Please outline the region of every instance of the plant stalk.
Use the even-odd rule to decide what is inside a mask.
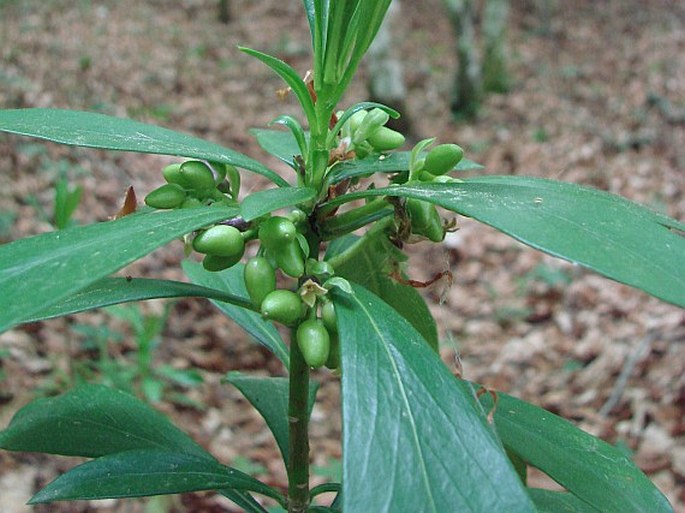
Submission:
[[[291,337],[288,420],[289,430],[289,458],[287,470],[289,485],[288,513],[306,513],[310,503],[309,482],[309,439],[308,432],[309,410],[308,404],[309,388],[309,369],[296,342],[296,332],[292,329]]]

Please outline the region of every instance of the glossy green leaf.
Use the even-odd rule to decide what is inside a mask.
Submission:
[[[298,166],[295,160],[296,156],[301,155],[301,151],[297,142],[293,134],[282,130],[270,129],[258,129],[256,128],[249,131],[256,139],[260,147],[269,154],[277,158],[297,171]]]
[[[381,232],[361,238],[353,237],[357,240],[340,259],[341,263],[333,263],[336,274],[363,286],[381,298],[412,324],[425,340],[437,351],[439,343],[437,327],[434,319],[421,294],[415,288],[400,283],[390,277],[394,264],[398,265],[406,260],[406,256],[391,244],[385,235]],[[334,258],[334,254],[330,250],[327,259]]]
[[[90,112],[55,109],[12,109],[0,111],[0,131],[39,138],[58,143],[84,147],[195,158],[233,165],[259,174],[282,186],[288,184],[285,180],[259,162],[235,151],[204,140],[168,129],[131,120]]]
[[[375,155],[358,160],[343,161],[335,165],[329,172],[328,180],[330,184],[338,183],[346,179],[378,173],[388,174],[404,171],[408,171],[411,151],[403,151],[381,156]],[[455,168],[454,171],[478,170],[483,168],[483,166],[468,159],[462,159]]]
[[[242,490],[228,489],[219,490],[219,492],[240,507],[247,513],[270,513],[265,509],[247,492]]]
[[[288,397],[289,387],[288,378],[247,376],[237,372],[231,372],[226,377],[226,381],[234,385],[259,412],[265,420],[269,428],[273,434],[283,457],[283,461],[287,462],[289,453],[288,444]],[[310,414],[315,401],[318,384],[310,381],[309,388],[309,408]]]
[[[308,187],[289,187],[287,188],[271,189],[259,191],[251,194],[244,199],[241,205],[241,215],[246,221],[250,221],[263,215],[279,209],[296,205],[307,202],[311,202],[316,197],[316,191]]]
[[[119,452],[137,450],[164,450],[182,453],[205,459],[212,457],[187,435],[171,424],[167,418],[141,401],[126,393],[99,385],[84,385],[58,397],[36,399],[18,411],[7,428],[0,433],[0,447],[6,450],[57,454],[69,456],[98,457]]]
[[[72,294],[105,277],[178,237],[209,224],[236,216],[238,212],[236,208],[214,207],[157,212],[147,210],[117,220],[62,230],[20,240],[0,246],[0,282],[3,293],[0,299],[0,332],[6,330]]]
[[[386,195],[410,197],[422,199],[485,223],[532,247],[564,259],[583,265],[617,281],[639,288],[663,300],[685,307],[685,237],[675,230],[685,231],[685,225],[618,196],[594,189],[552,180],[514,176],[488,176],[469,179],[457,184],[421,184],[379,188],[348,194],[328,203],[330,206],[365,197]]]
[[[237,470],[220,464],[215,459],[181,452],[148,449],[130,451],[108,455],[82,464],[72,469],[51,482],[30,500],[30,504],[48,503],[63,500],[89,500],[113,498],[127,498],[233,488],[233,489],[257,491],[268,496],[281,499],[276,491],[252,477]]]
[[[36,313],[22,322],[30,322],[57,317],[117,304],[136,301],[165,298],[202,297],[229,303],[242,308],[254,309],[249,300],[218,290],[178,281],[137,278],[105,278],[72,295],[65,298],[58,303]]]
[[[303,80],[293,68],[283,61],[267,54],[245,47],[238,47],[241,51],[260,60],[281,77],[291,89],[297,98],[305,113],[307,118],[310,122],[315,119],[314,105],[308,89]]]
[[[289,363],[289,351],[272,322],[264,320],[259,313],[224,302],[212,300],[213,304],[226,315],[239,325],[259,343],[271,351],[288,369]],[[196,284],[221,290],[236,296],[247,298],[248,296],[244,283],[243,274],[244,264],[239,264],[219,273],[206,271],[199,262],[183,261],[183,269],[190,280]]]
[[[601,511],[618,511],[628,513],[671,513],[672,509],[663,495],[657,488],[623,452],[601,440],[577,428],[566,420],[538,407],[505,394],[499,393],[494,415],[496,430],[505,446],[529,464],[544,472],[576,496]],[[487,409],[493,409],[492,397],[485,393],[480,400]]]
[[[539,489],[529,488],[528,492],[534,503],[539,513],[601,513],[601,512],[568,492],[561,492]]]
[[[505,511],[511,513],[535,511],[491,426],[487,424],[485,413],[476,400],[472,386],[455,378],[414,328],[391,307],[360,286],[354,286],[354,295],[335,294],[334,298],[339,326],[342,362],[343,460],[344,511],[367,511],[377,513],[404,511],[420,511],[425,513]]]

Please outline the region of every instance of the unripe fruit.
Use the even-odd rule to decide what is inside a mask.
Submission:
[[[182,163],[174,163],[165,167],[162,171],[163,176],[168,183],[174,183],[179,185],[187,189],[190,185],[185,179],[183,175],[181,175],[180,171]]]
[[[225,257],[232,257],[238,254],[242,256],[245,246],[241,232],[233,226],[221,225],[216,225],[197,235],[193,241],[193,248],[198,252],[210,255]]]
[[[200,207],[202,206],[202,202],[196,198],[192,197],[187,197],[181,205],[181,208],[185,209],[188,208],[193,208]]]
[[[352,137],[352,142],[357,145],[367,140],[370,135],[371,135],[389,120],[389,115],[381,109],[375,108],[367,113],[355,131]]]
[[[284,274],[294,278],[299,278],[305,273],[305,261],[304,254],[297,239],[296,239],[271,250],[271,253],[274,257],[278,266]]]
[[[180,167],[179,173],[181,177],[182,182],[188,184],[187,188],[199,191],[210,191],[215,188],[215,183],[214,176],[210,168],[203,162],[195,160],[191,160],[183,163]]]
[[[317,368],[323,366],[328,360],[330,349],[330,336],[328,332],[321,321],[314,319],[310,319],[302,322],[298,327],[296,334],[297,343],[300,350],[305,361],[310,367]]]
[[[435,147],[426,156],[424,168],[433,175],[442,175],[450,171],[462,160],[464,153],[463,149],[459,146],[455,144],[443,144]]]
[[[376,151],[383,152],[396,149],[402,146],[405,142],[405,138],[401,133],[384,126],[383,125],[369,136],[367,140]]]
[[[337,319],[334,305],[332,301],[327,301],[323,306],[321,310],[321,318],[326,328],[331,332],[337,332]]]
[[[332,370],[339,369],[340,365],[340,347],[338,335],[335,333],[330,333],[330,349],[328,358],[325,364],[327,368]]]
[[[285,217],[273,216],[263,221],[260,225],[258,235],[260,242],[269,250],[276,250],[290,242],[295,240],[297,233],[294,223]]]
[[[304,305],[299,295],[289,290],[279,289],[271,292],[263,299],[261,306],[261,311],[262,315],[265,319],[279,322],[288,326],[293,326],[300,320],[304,313]]]
[[[435,206],[425,201],[409,198],[406,202],[406,210],[411,222],[412,233],[424,236],[434,242],[439,242],[443,240],[445,234],[441,219]]]
[[[242,257],[242,253],[231,256],[206,255],[203,260],[202,265],[207,271],[214,272],[222,271],[231,267],[238,263]]]
[[[145,198],[145,203],[152,208],[161,209],[173,209],[179,207],[183,203],[186,198],[186,193],[182,187],[177,184],[172,183],[168,183],[150,192]]]
[[[263,257],[252,257],[246,264],[244,270],[244,279],[246,288],[250,298],[255,306],[260,307],[266,296],[276,289],[276,277],[275,270],[268,260]]]

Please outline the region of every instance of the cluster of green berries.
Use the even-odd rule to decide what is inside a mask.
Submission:
[[[457,181],[447,175],[462,160],[464,153],[463,149],[455,144],[441,144],[431,149],[423,159],[420,151],[428,145],[432,144],[433,140],[429,140],[419,142],[413,151],[410,163],[410,177],[421,182],[442,182]],[[418,199],[410,198],[405,201],[405,211],[410,221],[412,234],[427,238],[435,243],[443,240],[445,235],[445,228],[435,205]]]
[[[302,211],[294,210],[287,216],[267,216],[249,223],[237,218],[217,224],[196,233],[190,244],[195,251],[204,254],[203,267],[209,271],[219,271],[232,267],[242,259],[248,242],[257,238],[260,244],[258,255],[248,259],[244,268],[244,282],[251,301],[260,311],[264,318],[295,328],[296,342],[307,364],[315,368],[325,365],[332,369],[339,368],[339,357],[336,321],[332,302],[325,296],[326,290],[317,284],[334,275],[330,263],[307,259],[308,247],[303,234],[306,229],[306,216]],[[160,209],[171,209],[214,204],[238,204],[225,191],[230,191],[230,184],[224,187],[225,173],[218,174],[208,165],[200,161],[188,161],[181,164],[173,164],[165,168],[163,173],[167,183],[151,192],[145,199],[146,205]],[[310,281],[313,292],[303,294],[292,290],[277,288],[277,273],[279,269],[283,275],[293,278],[301,278],[306,274],[317,281]]]
[[[378,107],[370,110],[361,110],[352,115],[341,129],[341,139],[347,141],[347,150],[354,151],[357,158],[363,158],[372,153],[381,153],[397,149],[405,143],[405,137],[400,133],[385,126],[389,119],[389,115]]]
[[[339,368],[339,355],[336,318],[333,304],[325,295],[325,290],[312,282],[312,286],[321,292],[311,298],[308,305],[302,294],[288,289],[277,289],[276,269],[269,258],[262,256],[256,256],[249,259],[244,268],[244,281],[249,296],[254,305],[259,308],[263,317],[296,329],[296,341],[306,363],[315,369],[324,365],[332,369]],[[333,272],[329,264],[311,259],[307,261],[308,271],[316,273],[314,277],[318,279],[331,275]]]
[[[210,164],[197,160],[189,160],[182,163],[174,163],[165,167],[162,172],[167,183],[149,193],[145,198],[145,202],[148,206],[159,209],[191,208],[204,205],[219,204],[237,205],[236,198],[236,187],[231,188],[231,184],[226,178],[229,171],[232,177],[238,177],[237,170],[232,166],[221,164]]]

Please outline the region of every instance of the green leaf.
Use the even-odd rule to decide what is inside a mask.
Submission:
[[[485,413],[476,400],[472,385],[456,379],[414,328],[391,307],[360,286],[354,286],[355,295],[334,294],[342,355],[343,461],[344,511],[367,511],[376,513],[418,510],[425,513],[505,511],[510,513],[535,511],[493,430],[485,421]]]
[[[29,504],[48,503],[63,500],[91,500],[113,498],[127,498],[223,489],[252,490],[277,499],[281,499],[280,493],[248,475],[219,463],[214,459],[191,454],[162,450],[151,450],[147,449],[123,452],[106,456],[81,464],[57,478],[39,492],[30,500]]]
[[[250,221],[270,212],[283,208],[292,206],[311,201],[315,198],[317,192],[313,189],[308,187],[286,187],[288,188],[271,189],[259,191],[251,194],[244,199],[241,206],[241,215],[246,221]]]
[[[594,189],[552,180],[514,176],[489,176],[469,179],[457,184],[417,184],[373,189],[348,194],[325,204],[332,206],[356,199],[382,195],[412,197],[430,202],[487,224],[534,248],[592,269],[612,279],[638,288],[666,301],[685,307],[685,238],[675,230],[685,231],[685,225],[618,196]]]
[[[218,491],[223,495],[245,510],[246,513],[270,513],[265,509],[247,492],[241,490],[229,489],[225,489]]]
[[[0,111],[0,131],[39,138],[58,143],[77,146],[111,150],[158,154],[201,159],[233,165],[259,174],[281,186],[288,185],[285,180],[259,162],[235,151],[201,139],[164,128],[127,119],[89,112],[55,109],[10,109]]]
[[[201,297],[212,299],[229,303],[242,308],[254,309],[249,300],[218,290],[178,281],[137,278],[104,278],[55,304],[47,309],[41,310],[22,322],[30,322],[53,318],[121,303],[164,298]]]
[[[0,332],[10,328],[68,296],[103,278],[176,238],[206,225],[236,216],[238,212],[236,208],[213,207],[209,208],[187,209],[161,212],[145,211],[116,220],[62,230],[20,240],[0,246],[0,281],[3,293],[0,299]]]
[[[292,133],[281,130],[269,129],[261,129],[255,128],[249,131],[255,137],[259,145],[264,151],[285,163],[297,171],[299,166],[295,161],[296,156],[301,155],[301,151],[296,139]]]
[[[541,489],[528,488],[528,492],[532,499],[539,513],[601,513],[601,512],[568,492],[559,492]]]
[[[601,511],[660,513],[673,512],[667,500],[657,488],[640,470],[636,465],[617,448],[573,426],[570,422],[543,409],[505,394],[499,393],[494,415],[495,428],[505,446],[529,464],[544,472],[576,496]],[[484,394],[480,401],[490,410],[493,406],[491,394]]]
[[[394,152],[388,155],[374,155],[358,160],[352,160],[339,162],[331,169],[327,178],[330,185],[338,183],[346,179],[378,173],[390,174],[409,170],[411,151],[404,151],[402,152]],[[483,166],[467,159],[462,159],[453,170],[458,171],[477,170],[483,168]]]
[[[437,351],[439,343],[437,327],[432,315],[420,293],[413,287],[399,283],[389,277],[394,262],[398,265],[407,258],[392,245],[383,233],[374,233],[361,238],[350,236],[357,240],[349,249],[348,257],[342,256],[340,264],[333,264],[337,274],[364,287],[381,298],[412,324],[433,349]],[[328,260],[336,254],[329,250]]]
[[[125,451],[150,449],[180,452],[204,459],[212,457],[187,435],[171,424],[167,418],[141,401],[124,392],[99,385],[84,385],[58,397],[36,399],[18,411],[7,428],[0,433],[0,447],[6,450],[57,454],[69,456],[97,457]]]
[[[258,313],[223,302],[212,300],[213,304],[227,316],[237,323],[259,343],[275,354],[288,369],[289,366],[289,351],[272,322],[264,320]],[[199,263],[188,261],[183,261],[183,269],[192,282],[204,286],[215,288],[237,296],[247,298],[248,296],[244,283],[243,274],[244,264],[238,264],[222,272],[208,272]]]
[[[268,377],[256,377],[243,375],[238,372],[231,372],[225,377],[226,381],[234,385],[259,412],[265,420],[269,428],[273,434],[283,457],[283,461],[287,462],[289,457],[288,440],[288,403],[289,385],[288,378]],[[318,384],[310,381],[309,388],[309,414],[314,405]]]
[[[293,68],[283,61],[274,57],[252,49],[244,47],[238,47],[241,51],[260,60],[281,77],[292,90],[303,109],[310,124],[316,119],[313,102],[308,89],[304,82]]]

